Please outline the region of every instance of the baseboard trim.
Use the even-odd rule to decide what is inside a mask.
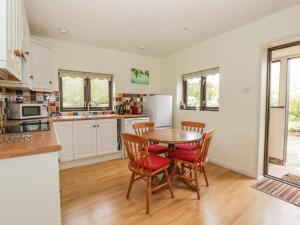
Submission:
[[[227,163],[226,162],[215,159],[209,158],[209,160],[208,161],[212,163],[216,164],[220,166],[233,171],[247,176],[253,178],[257,179],[257,175],[256,175],[251,172],[247,171],[242,168],[238,166]]]
[[[113,153],[105,155],[93,157],[81,159],[71,161],[63,162],[60,163],[59,168],[60,170],[72,168],[81,166],[93,164],[95,163],[107,161],[117,159],[121,159],[121,152],[117,152]]]

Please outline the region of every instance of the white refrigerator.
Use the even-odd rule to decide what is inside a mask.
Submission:
[[[172,96],[168,95],[154,95],[150,96],[145,96],[143,100],[143,112],[146,114],[150,114],[150,120],[155,123],[155,127],[158,128],[163,128],[172,127]]]

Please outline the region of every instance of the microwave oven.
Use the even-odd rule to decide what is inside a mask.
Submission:
[[[48,113],[47,106],[46,104],[24,104],[26,103],[17,104],[13,103],[15,104],[9,104],[8,110],[10,110],[11,115],[11,119],[28,119],[41,118],[48,117]]]

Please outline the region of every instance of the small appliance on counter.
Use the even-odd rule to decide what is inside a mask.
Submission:
[[[132,114],[141,114],[142,113],[141,106],[133,106],[132,110]]]
[[[118,104],[120,105],[116,106],[117,112],[118,114],[122,114],[122,115],[126,113],[126,105],[124,104]]]
[[[48,117],[47,105],[43,104],[29,104],[21,103],[19,104],[15,103],[11,104],[12,103],[8,104],[8,109],[9,119],[26,119],[43,118]]]

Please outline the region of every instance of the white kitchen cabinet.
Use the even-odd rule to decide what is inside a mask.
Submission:
[[[43,44],[34,40],[32,40],[31,45],[31,58],[30,56],[31,64],[30,73],[31,85],[31,89],[37,91],[51,91],[52,84],[50,59],[51,53],[51,49]]]
[[[133,128],[133,124],[135,123],[144,122],[149,122],[150,120],[150,118],[148,117],[141,117],[139,118],[128,118],[123,120],[123,132],[128,133],[135,134],[135,132]]]
[[[122,131],[126,133],[135,134],[135,132],[133,128],[133,124],[135,123],[144,122],[148,122],[150,121],[150,117],[141,117],[139,118],[131,118],[123,119],[122,130]],[[122,144],[122,158],[125,158],[127,155],[127,153],[125,149],[124,148],[124,144]]]
[[[74,160],[73,141],[73,122],[55,122],[54,125],[55,130],[61,145],[62,145],[62,149],[59,153],[59,157],[61,162],[67,161]]]
[[[80,159],[95,156],[97,155],[97,128],[96,121],[94,120],[84,120],[80,121],[74,121],[73,124],[73,143],[74,155],[74,159]]]
[[[6,87],[21,88],[30,88],[30,78],[29,80],[30,72],[30,64],[31,44],[31,36],[29,27],[26,14],[25,9],[26,8],[22,7],[23,12],[22,15],[24,18],[22,19],[23,23],[23,28],[22,50],[22,61],[21,59],[22,65],[22,79],[17,81],[15,80],[0,80],[1,85]]]
[[[57,135],[62,146],[62,151],[60,152],[60,156],[61,162],[69,161],[86,158],[108,154],[117,152],[117,119],[104,119],[102,120],[94,120],[70,121],[54,122],[54,127]]]
[[[0,222],[1,225],[61,225],[61,220],[59,180],[59,171],[58,156],[57,152],[51,152],[49,153],[38,154],[5,159],[0,159],[0,178],[1,182],[0,195],[0,207],[1,211]]]
[[[23,51],[22,47],[24,35],[24,20],[26,19],[26,15],[23,0],[1,0],[0,3],[0,76],[5,79],[16,80],[22,81],[22,59]]]
[[[97,123],[97,155],[101,155],[109,153],[114,152],[117,150],[117,120],[115,119],[107,119],[103,120],[98,120]]]

